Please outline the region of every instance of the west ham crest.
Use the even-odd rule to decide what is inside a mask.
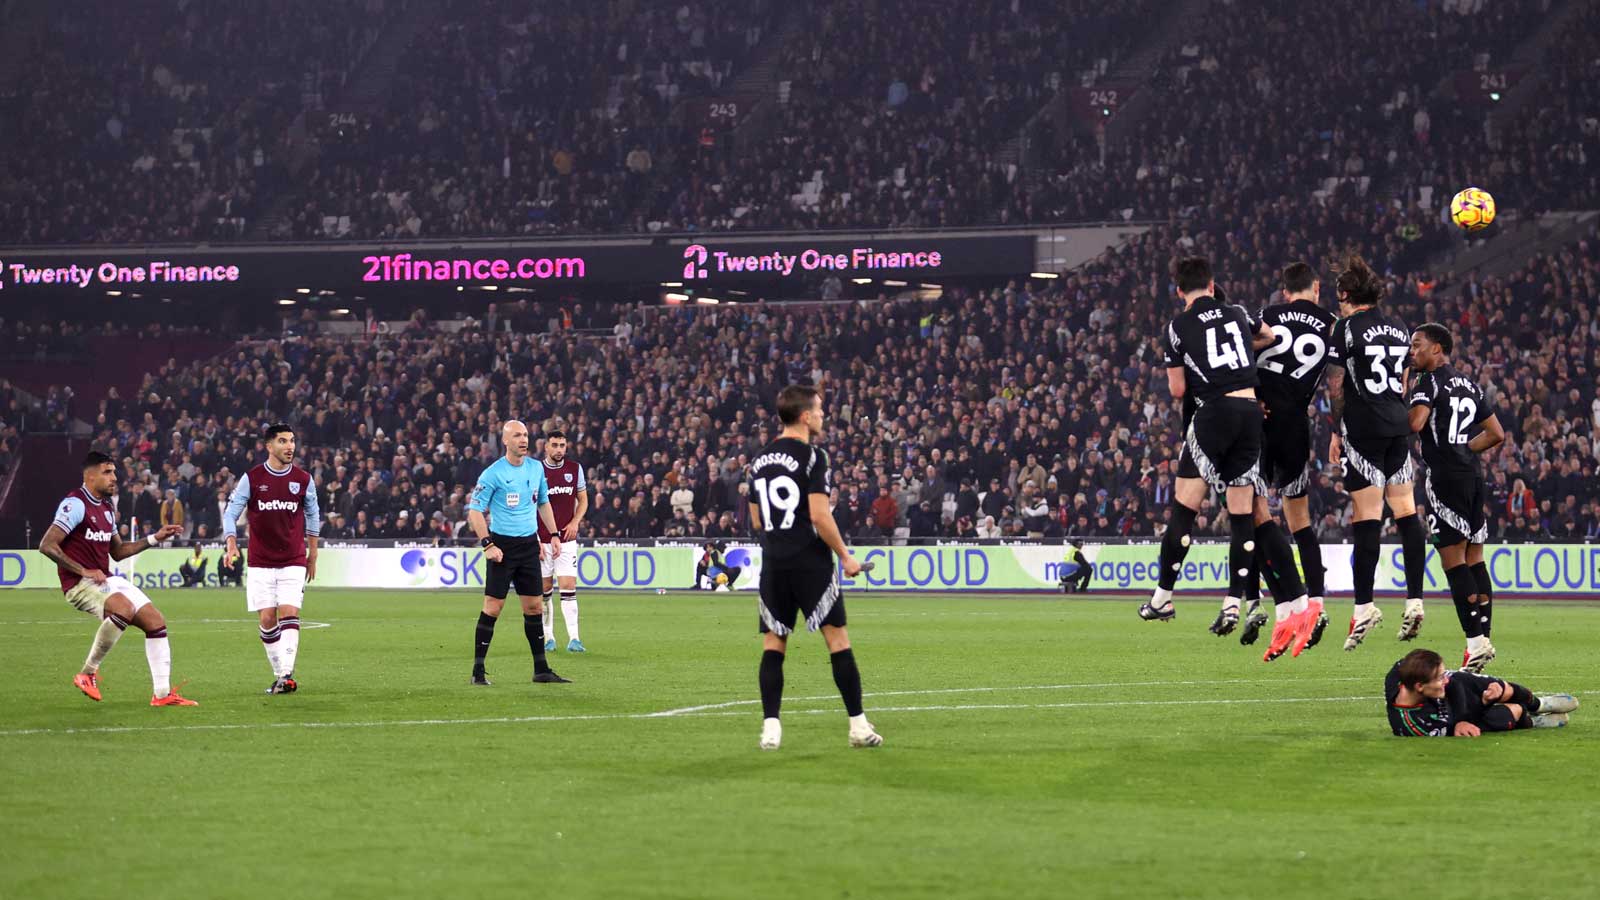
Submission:
[[[570,483],[573,479],[573,475],[569,472],[565,474],[565,480]]]
[[[288,489],[291,495],[299,495],[301,485],[297,482],[290,482],[288,485]]]

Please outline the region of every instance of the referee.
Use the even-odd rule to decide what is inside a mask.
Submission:
[[[528,458],[529,433],[523,422],[511,419],[501,429],[505,456],[491,464],[479,477],[468,507],[468,519],[484,550],[487,567],[484,602],[475,629],[474,659],[471,684],[489,686],[484,664],[497,620],[510,588],[514,586],[522,604],[525,633],[534,658],[534,683],[571,683],[552,671],[546,661],[543,627],[543,605],[538,526],[540,520],[552,535],[552,552],[560,554],[559,539],[542,464]],[[495,523],[491,533],[489,518]]]

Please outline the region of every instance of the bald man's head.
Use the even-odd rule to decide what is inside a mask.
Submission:
[[[514,462],[519,462],[528,452],[529,435],[528,430],[524,423],[519,420],[511,419],[502,426],[502,442],[506,451],[506,456]]]

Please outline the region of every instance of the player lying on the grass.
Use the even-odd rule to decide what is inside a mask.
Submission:
[[[83,667],[72,681],[90,700],[101,701],[97,670],[130,623],[146,633],[145,650],[153,684],[152,706],[198,706],[170,688],[171,657],[165,620],[161,612],[140,589],[121,576],[108,575],[113,560],[122,561],[180,533],[182,525],[165,525],[150,538],[129,543],[119,539],[113,500],[117,490],[117,471],[112,459],[99,452],[90,452],[83,461],[83,484],[63,499],[38,548],[41,554],[56,563],[64,597],[74,608],[102,619]]]
[[[1445,326],[1430,322],[1417,328],[1411,339],[1411,366],[1417,373],[1410,390],[1410,429],[1421,435],[1421,449],[1426,472],[1424,486],[1432,525],[1446,577],[1467,644],[1462,668],[1479,673],[1496,657],[1491,641],[1492,585],[1484,559],[1483,544],[1488,535],[1486,505],[1489,492],[1476,456],[1502,443],[1505,433],[1484,393],[1475,382],[1450,364],[1454,338]]]
[[[1521,684],[1463,671],[1446,671],[1439,653],[1417,648],[1395,663],[1384,680],[1388,717],[1393,733],[1399,736],[1445,736],[1476,737],[1482,733],[1566,726],[1569,714],[1580,706],[1576,698],[1566,693],[1535,695]]]

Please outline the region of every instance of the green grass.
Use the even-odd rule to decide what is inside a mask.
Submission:
[[[298,695],[264,697],[270,673],[239,591],[159,593],[170,624],[175,670],[198,709],[148,709],[149,679],[137,634],[127,636],[103,668],[107,702],[90,704],[69,683],[89,644],[91,622],[45,591],[0,594],[0,897],[734,897],[1391,897],[1474,893],[1496,886],[1530,898],[1600,896],[1600,867],[1589,839],[1600,827],[1593,763],[1600,751],[1600,711],[1580,710],[1571,728],[1463,741],[1390,738],[1379,698],[1383,673],[1402,650],[1389,623],[1357,653],[1339,653],[1337,635],[1301,659],[1261,664],[1260,651],[1206,634],[1212,603],[1185,602],[1175,624],[1139,623],[1131,602],[980,596],[850,595],[850,616],[872,717],[888,744],[875,752],[846,749],[844,721],[820,638],[804,634],[791,644],[783,751],[758,752],[755,616],[750,595],[585,594],[586,656],[553,655],[571,686],[529,685],[528,649],[515,616],[502,622],[491,655],[492,689],[466,684],[477,598],[467,593],[311,591],[303,631]],[[1600,607],[1503,603],[1496,616],[1497,671],[1541,690],[1569,689],[1600,706]],[[1462,641],[1447,601],[1434,601],[1421,643],[1454,658]],[[642,714],[740,702],[666,717]]]

